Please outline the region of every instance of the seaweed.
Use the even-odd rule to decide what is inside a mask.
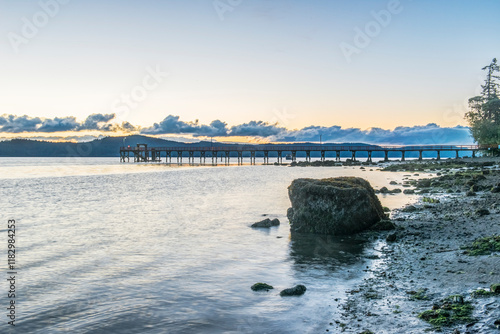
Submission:
[[[410,294],[409,300],[413,301],[418,300],[429,300],[429,296],[426,294],[427,290],[428,289],[420,289],[416,291],[411,291],[407,293]]]
[[[433,198],[429,197],[423,197],[422,201],[425,203],[440,203],[440,200],[438,199]]]
[[[471,245],[463,247],[461,248],[466,250],[466,254],[472,256],[489,255],[496,252],[500,252],[500,235],[494,235],[494,236],[479,238],[474,241]]]
[[[424,311],[417,316],[419,318],[427,322],[436,328],[440,328],[444,326],[448,327],[458,323],[466,323],[473,322],[476,320],[472,316],[474,308],[469,301],[465,302],[464,303],[462,295],[456,295],[447,297],[443,300],[443,304],[441,306],[433,307],[433,309]]]
[[[471,296],[475,298],[482,297],[488,297],[496,294],[494,292],[482,289],[476,289],[478,290],[474,290],[471,294]]]

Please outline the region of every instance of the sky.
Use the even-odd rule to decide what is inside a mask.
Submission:
[[[328,141],[363,137],[374,142],[391,141],[396,145],[402,131],[435,138],[443,143],[471,141],[463,116],[467,109],[467,99],[478,94],[484,78],[481,68],[500,55],[500,1],[360,0],[356,1],[240,0],[99,1],[53,0],[26,1],[0,0],[0,138],[23,137],[72,138],[133,133],[191,139],[214,137],[220,140],[243,141],[279,141],[318,140],[319,136]]]

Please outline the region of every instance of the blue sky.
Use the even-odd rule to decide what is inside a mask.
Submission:
[[[442,127],[465,125],[466,99],[477,94],[483,76],[481,68],[500,55],[500,1],[287,1],[283,0],[105,1],[2,1],[0,19],[1,114],[47,119],[74,117],[80,123],[93,114],[115,114],[114,122],[128,122],[136,127],[148,128],[174,114],[183,121],[209,125],[213,120],[222,120],[229,128],[254,121],[276,123],[290,131],[312,126],[368,129],[374,127],[391,130],[399,126],[413,127],[434,123]],[[26,24],[35,26],[36,33],[26,34]],[[357,51],[346,56],[346,46]],[[150,74],[155,71],[160,73],[155,80]]]

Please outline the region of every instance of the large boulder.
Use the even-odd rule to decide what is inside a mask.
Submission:
[[[385,218],[382,206],[369,182],[361,178],[353,177],[337,177],[339,178],[315,179],[295,179],[288,188],[289,196],[292,206],[288,210],[287,215],[290,222],[292,232],[343,235],[352,234],[367,229],[376,223]]]

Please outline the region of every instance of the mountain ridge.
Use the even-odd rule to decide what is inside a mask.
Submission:
[[[242,144],[213,142],[202,141],[193,143],[187,143],[174,141],[141,135],[132,135],[131,136],[105,137],[86,142],[77,143],[73,142],[57,142],[26,139],[13,139],[0,142],[0,157],[119,157],[119,151],[120,147],[129,146],[135,146],[138,144],[146,144],[151,147],[179,147],[220,146],[236,146]],[[330,143],[333,145],[355,145],[378,146],[364,143]],[[316,145],[321,145],[316,143],[286,143],[283,145],[295,145],[299,144]],[[252,144],[255,145],[263,145],[261,144]]]

